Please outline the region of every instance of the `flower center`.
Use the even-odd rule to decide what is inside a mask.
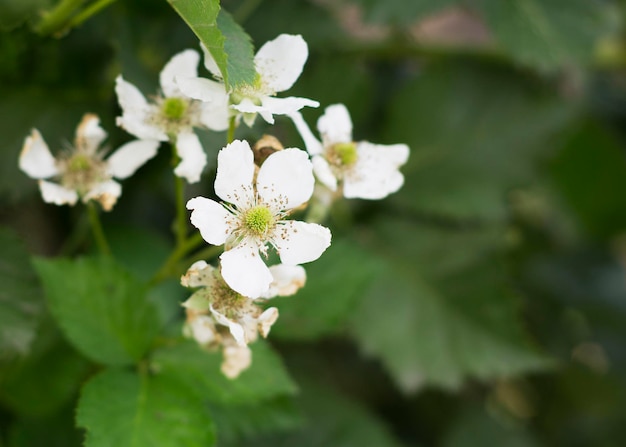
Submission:
[[[180,98],[170,97],[171,98],[166,98],[162,104],[161,109],[163,116],[167,119],[171,121],[180,121],[185,115],[187,111],[188,107],[188,102]]]
[[[356,143],[352,142],[347,143],[338,143],[332,146],[329,152],[330,161],[335,164],[346,166],[351,166],[357,161],[358,157],[357,148]]]
[[[272,212],[266,207],[262,205],[257,205],[246,212],[243,219],[244,225],[248,230],[258,236],[264,235],[274,223],[274,217]]]
[[[105,176],[105,168],[102,160],[84,154],[79,152],[74,154],[69,158],[65,160],[64,165],[62,183],[67,188],[76,190],[80,195],[84,194],[90,190],[94,184],[104,180]]]

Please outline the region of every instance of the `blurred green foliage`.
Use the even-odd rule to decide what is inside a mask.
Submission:
[[[625,3],[617,0],[341,0],[223,0],[219,18],[217,2],[118,0],[88,14],[98,1],[64,1],[74,8],[69,21],[52,21],[53,0],[3,0],[0,4],[0,245],[0,444],[12,447],[102,445],[337,446],[620,446],[626,438],[626,170],[626,70]],[[235,84],[249,79],[251,41],[256,48],[281,33],[303,34],[311,52],[302,77],[287,94],[320,100],[322,107],[343,101],[352,113],[355,139],[387,144],[406,143],[412,148],[403,189],[382,202],[338,202],[329,217],[334,245],[308,269],[308,285],[295,296],[274,300],[282,313],[267,342],[253,345],[253,365],[232,382],[219,373],[219,356],[180,339],[182,289],[173,280],[149,289],[146,285],[172,248],[173,182],[166,148],[127,182],[118,205],[102,218],[117,262],[95,258],[81,209],[43,205],[35,182],[16,168],[23,140],[35,126],[55,153],[66,148],[83,113],[98,113],[112,149],[131,139],[114,124],[119,111],[113,89],[115,77],[121,73],[145,92],[157,92],[159,70],[175,52],[199,46],[195,31],[216,42],[215,53]],[[200,135],[210,161],[201,183],[188,188],[187,196],[211,195],[216,153],[224,145],[225,135],[205,132]],[[287,119],[279,118],[275,127],[238,128],[236,137],[255,140],[265,133],[275,134],[287,147],[303,144]],[[303,114],[312,127],[323,110],[306,109]],[[210,14],[196,15],[205,5]]]

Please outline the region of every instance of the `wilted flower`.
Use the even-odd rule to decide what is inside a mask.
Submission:
[[[274,124],[273,115],[286,115],[297,111],[306,106],[318,107],[319,103],[310,99],[297,97],[275,98],[276,93],[289,90],[298,78],[308,57],[308,46],[300,35],[281,34],[275,39],[264,44],[255,55],[254,62],[257,75],[253,85],[239,85],[228,91],[223,83],[204,78],[177,76],[177,82],[181,90],[190,97],[204,101],[209,101],[221,110],[215,112],[215,118],[219,116],[224,127],[228,125],[229,116],[242,117],[248,126],[252,126],[258,113],[267,123]],[[222,76],[210,52],[201,44],[204,54],[205,66],[217,80],[221,80]]]
[[[263,310],[258,304],[271,297],[292,295],[305,284],[306,276],[304,269],[300,266],[275,265],[269,268],[273,280],[268,292],[262,299],[254,300],[244,296],[231,289],[223,279],[218,269],[201,260],[192,265],[181,279],[181,284],[186,287],[199,288],[183,305],[187,312],[187,321],[186,330],[188,335],[196,340],[201,346],[210,347],[223,346],[224,360],[222,371],[229,377],[235,377],[251,363],[251,353],[247,345],[256,340],[259,334],[265,338],[278,317],[278,310],[274,307]]]
[[[193,100],[183,94],[174,81],[176,77],[190,77],[197,76],[197,67],[200,55],[194,50],[186,50],[173,56],[160,73],[160,82],[161,92],[152,102],[148,102],[139,90],[132,84],[124,80],[121,75],[116,78],[116,91],[123,114],[116,120],[119,126],[140,139],[153,139],[161,141],[169,141],[174,145],[181,162],[175,167],[174,174],[185,179],[190,183],[198,182],[208,159],[194,130],[195,126],[218,131],[226,129],[220,125],[221,120],[213,118],[215,104]]]
[[[290,211],[309,200],[313,191],[314,181],[311,164],[305,152],[295,148],[284,149],[271,154],[261,166],[254,182],[255,170],[252,151],[247,142],[236,140],[219,151],[215,193],[228,204],[221,204],[213,200],[202,197],[192,198],[187,204],[187,208],[192,210],[191,223],[199,229],[202,236],[208,243],[215,245],[225,244],[225,251],[220,257],[222,275],[227,284],[238,293],[254,299],[268,293],[272,277],[271,273],[258,253],[266,254],[268,244],[275,247],[283,264],[296,265],[312,261],[318,258],[330,244],[331,236],[329,229],[316,224],[284,219]]]
[[[46,143],[37,129],[33,129],[31,135],[26,138],[19,160],[19,168],[33,178],[38,179],[41,192],[45,202],[61,205],[65,204],[74,205],[80,198],[85,204],[90,200],[98,200],[107,212],[113,207],[121,193],[121,185],[112,178],[123,179],[131,175],[148,160],[156,155],[159,142],[155,140],[135,140],[122,146],[105,159],[106,150],[101,150],[100,146],[108,134],[99,126],[99,118],[92,114],[86,114],[77,128],[74,145],[70,150],[60,154],[57,158],[53,157]],[[57,182],[44,180],[54,178]]]
[[[404,178],[399,169],[408,159],[409,149],[406,144],[378,145],[364,141],[355,143],[352,139],[352,121],[344,104],[335,104],[326,108],[324,113],[319,119],[317,125],[323,141],[315,138],[299,112],[290,115],[305,143],[307,150],[311,155],[314,172],[319,181],[334,192],[340,184],[343,190],[343,195],[347,198],[381,199],[398,190],[404,184]]]

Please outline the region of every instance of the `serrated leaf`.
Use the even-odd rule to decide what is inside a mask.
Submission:
[[[42,280],[50,310],[68,339],[81,353],[97,362],[114,365],[128,364],[139,360],[147,350],[159,328],[159,321],[155,308],[146,298],[146,287],[109,258],[82,258],[74,260],[60,259],[35,259],[35,267]]]
[[[6,360],[27,353],[34,338],[40,315],[43,311],[42,293],[34,271],[30,264],[29,256],[18,237],[12,230],[0,227],[0,245],[2,249],[0,256],[0,307],[0,360]]]
[[[547,156],[555,146],[554,139],[569,121],[572,113],[570,106],[536,83],[511,71],[491,69],[465,64],[444,64],[431,66],[419,77],[399,91],[392,104],[386,134],[391,142],[406,143],[412,148],[409,162],[402,169],[407,179],[403,188],[389,199],[399,206],[418,212],[458,219],[502,219],[506,212],[506,194],[511,188],[525,185],[535,177],[538,158]]]
[[[387,221],[379,226],[378,241],[381,252],[388,260],[388,270],[371,286],[354,312],[352,329],[360,346],[365,352],[380,357],[396,381],[405,391],[412,392],[425,384],[455,389],[468,377],[486,379],[515,374],[547,367],[550,363],[530,346],[520,326],[516,302],[507,288],[497,246],[490,245],[481,230],[459,231]],[[461,252],[461,260],[447,259],[456,257],[450,246]],[[440,257],[432,256],[439,249]]]
[[[365,289],[379,270],[380,263],[357,245],[347,240],[336,240],[324,254],[323,261],[307,264],[307,284],[294,296],[274,299],[271,303],[279,308],[280,318],[272,329],[272,337],[281,337],[287,340],[301,339],[308,340],[328,335],[341,329],[355,304]]]
[[[208,401],[228,405],[255,403],[281,395],[292,394],[298,389],[286,370],[279,356],[262,340],[258,340],[250,346],[252,353],[252,365],[236,379],[232,380],[225,377],[220,370],[222,355],[218,352],[208,352],[199,348],[195,342],[185,341],[177,345],[156,350],[152,358],[152,365],[154,369],[176,377],[182,382],[194,388],[198,394]]]
[[[191,390],[165,374],[139,376],[129,371],[111,369],[99,374],[87,383],[83,390],[77,409],[77,425],[86,429],[85,447],[138,447],[153,446],[166,447],[173,446],[205,447],[214,445],[215,437],[212,421],[206,408]]]
[[[515,60],[523,64],[543,69],[553,69],[567,65],[588,63],[592,58],[597,40],[612,28],[606,20],[609,16],[608,7],[597,2],[586,0],[519,0],[511,2],[496,0],[481,0],[477,3],[487,23],[501,49]]]
[[[243,84],[253,84],[256,74],[253,59],[253,49],[250,38],[228,13],[220,10],[219,0],[167,0],[187,24],[209,51],[213,57],[221,73],[227,88]]]

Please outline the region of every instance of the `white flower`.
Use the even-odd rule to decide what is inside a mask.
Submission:
[[[404,178],[398,168],[408,161],[409,149],[406,144],[378,145],[364,141],[355,143],[352,139],[352,123],[346,107],[342,104],[328,106],[318,121],[317,126],[322,138],[321,142],[315,138],[299,112],[290,115],[305,143],[307,150],[311,155],[314,172],[319,181],[331,190],[336,192],[339,182],[343,188],[343,195],[347,198],[381,199],[398,190],[404,184]]]
[[[214,118],[214,104],[193,100],[183,94],[175,82],[176,77],[196,77],[199,54],[193,50],[186,50],[173,56],[160,73],[161,94],[152,103],[148,102],[141,92],[132,84],[126,81],[119,75],[116,80],[116,91],[123,114],[117,120],[117,124],[133,135],[141,139],[153,139],[161,141],[169,141],[174,144],[181,160],[174,171],[177,176],[185,178],[189,183],[198,182],[207,161],[206,155],[193,128],[200,127],[218,131],[227,129],[220,126],[221,121]]]
[[[275,39],[264,44],[255,55],[254,62],[257,75],[255,82],[251,85],[236,86],[231,91],[227,91],[224,83],[193,76],[177,76],[177,82],[181,90],[189,97],[210,102],[216,106],[213,112],[216,121],[221,120],[222,126],[226,127],[230,116],[242,117],[248,126],[252,126],[258,113],[269,124],[274,124],[273,115],[286,115],[296,112],[305,106],[318,107],[319,103],[310,99],[297,97],[275,98],[276,93],[289,90],[298,78],[308,57],[308,46],[300,35],[281,34]],[[201,44],[204,54],[205,66],[217,79],[221,79],[221,74],[210,52]]]
[[[38,131],[34,128],[30,136],[26,138],[19,160],[19,168],[32,178],[39,179],[39,184],[43,199],[47,203],[75,205],[79,198],[85,203],[92,199],[100,202],[104,210],[108,211],[113,207],[121,193],[121,185],[112,178],[123,179],[131,175],[148,160],[156,155],[159,142],[155,140],[135,140],[122,146],[106,159],[104,157],[106,151],[98,149],[108,134],[99,126],[99,118],[92,114],[86,114],[77,128],[74,148],[55,159]],[[57,178],[59,183],[44,180],[51,178]]]
[[[272,274],[261,258],[259,252],[266,254],[268,244],[275,247],[283,264],[296,265],[312,261],[318,258],[330,244],[331,235],[328,229],[316,224],[283,219],[292,210],[311,198],[314,182],[311,164],[305,152],[294,148],[285,149],[271,154],[264,162],[259,170],[254,185],[255,166],[253,160],[253,153],[247,142],[236,140],[219,151],[215,193],[228,204],[222,204],[203,197],[192,198],[187,204],[187,208],[192,210],[191,223],[199,229],[202,236],[208,243],[215,245],[226,244],[224,253],[220,256],[222,276],[232,289],[245,296],[256,298],[266,294],[272,281]]]
[[[230,339],[226,339],[223,351],[223,361],[221,365],[221,370],[224,375],[230,379],[235,379],[245,370],[251,365],[252,359],[252,352],[248,346],[241,346],[231,342]]]

